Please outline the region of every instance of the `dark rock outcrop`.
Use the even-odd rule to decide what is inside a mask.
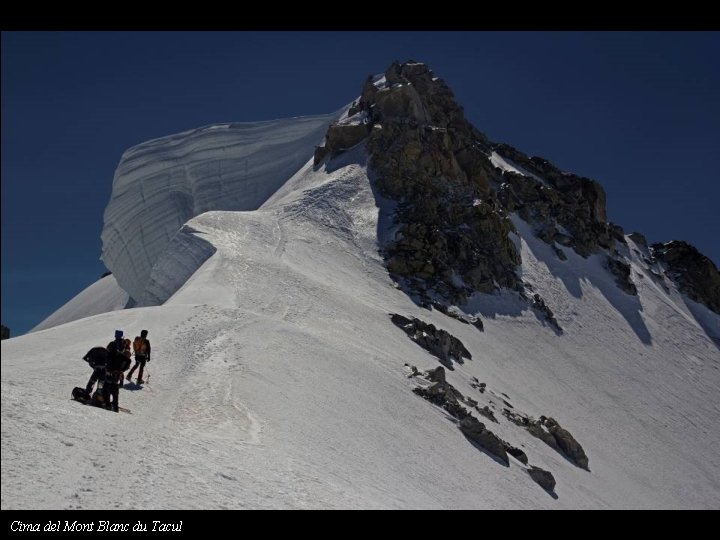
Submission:
[[[661,262],[666,268],[666,273],[678,284],[679,290],[695,301],[701,303],[716,313],[720,314],[720,273],[714,262],[698,251],[694,246],[682,241],[672,241],[664,244],[656,243],[651,246],[651,251],[655,259]]]
[[[567,256],[565,255],[564,251],[553,244],[552,247],[553,250],[556,255],[560,260],[565,261],[567,260]]]
[[[365,92],[374,125],[367,143],[371,165],[376,173],[378,189],[383,196],[400,202],[396,218],[400,224],[397,237],[385,247],[386,264],[393,277],[408,280],[406,285],[417,291],[433,290],[448,302],[461,303],[473,290],[491,292],[498,286],[516,288],[519,281],[514,271],[521,259],[508,235],[513,229],[512,224],[497,203],[491,184],[498,176],[488,158],[489,151],[487,138],[468,123],[448,86],[423,64],[415,62],[396,63],[385,72],[386,86],[374,92]]]
[[[314,153],[313,164],[316,165],[320,164],[325,157],[330,153],[327,147],[323,145],[324,146],[317,146]]]
[[[535,420],[524,415],[504,408],[503,415],[516,425],[526,428],[529,433],[543,441],[559,453],[563,454],[573,463],[582,469],[589,470],[589,460],[582,447],[569,432],[560,426],[557,421],[550,417],[541,416],[539,420]]]
[[[370,129],[370,125],[362,122],[357,123],[337,123],[330,126],[326,135],[325,145],[332,156],[341,152],[351,148],[363,140],[369,133]]]
[[[439,366],[434,369],[427,371],[427,379],[434,382],[446,383],[446,376],[444,368],[441,366]]]
[[[352,117],[353,116],[362,110],[361,108],[360,101],[354,101],[351,105],[347,113],[348,117]]]
[[[508,409],[503,409],[503,415],[509,420],[513,423],[519,426],[526,427],[530,425],[532,421],[531,422],[530,418],[524,415]]]
[[[511,446],[489,430],[461,405],[461,402],[476,403],[472,400],[466,398],[446,380],[446,374],[444,368],[440,366],[434,369],[426,371],[423,375],[426,380],[433,382],[431,386],[414,388],[413,392],[448,412],[451,416],[460,421],[459,427],[465,436],[507,465],[509,464],[506,449],[511,449],[521,461],[524,455],[527,464],[527,458],[522,451]],[[493,421],[497,422],[493,415]]]
[[[579,467],[588,470],[589,461],[582,447],[567,430],[563,428],[552,418],[541,417],[541,421],[549,430],[554,437],[561,450],[566,454],[569,459]]]
[[[538,422],[530,422],[526,427],[529,433],[544,442],[555,450],[559,453],[562,453],[561,449],[552,433],[543,428],[542,424]]]
[[[550,472],[535,466],[532,466],[528,471],[528,473],[535,482],[548,491],[553,492],[556,484],[556,482],[553,476]]]
[[[561,332],[562,330],[551,309],[546,305],[544,300],[539,294],[535,293],[533,296],[532,308],[543,316],[557,331]]]
[[[508,444],[506,448],[507,453],[511,455],[517,459],[526,466],[528,463],[528,458],[524,451],[518,448],[512,446]]]
[[[318,165],[326,156],[332,157],[355,146],[368,136],[373,125],[369,120],[369,110],[366,103],[362,99],[353,104],[349,110],[347,118],[338,122],[335,122],[329,126],[325,136],[325,141],[324,145],[316,147],[314,155],[314,165]],[[358,114],[367,111],[367,115]]]
[[[433,301],[429,302],[430,306],[444,314],[461,322],[465,324],[471,324],[477,328],[481,331],[484,331],[484,325],[482,321],[479,317],[475,316],[467,316],[461,315],[451,310],[446,306],[439,302]]]
[[[10,338],[10,329],[4,325],[0,325],[0,339],[4,340]]]
[[[602,248],[611,249],[616,241],[625,242],[622,228],[607,221],[605,192],[601,185],[593,180],[561,171],[545,159],[538,157],[531,157],[506,144],[496,144],[492,147],[498,154],[524,169],[533,176],[526,176],[512,172],[503,172],[498,197],[501,202],[509,212],[517,211],[522,218],[536,226],[536,235],[551,245],[555,242],[571,247],[579,254],[586,257]],[[558,226],[564,228],[570,235],[558,231]]]
[[[648,246],[646,238],[644,235],[638,232],[632,232],[629,236],[635,243],[641,246],[647,247]]]
[[[480,408],[476,406],[476,411],[477,409],[478,413],[495,423],[499,423],[494,414],[492,410],[486,405],[482,408]]]
[[[453,417],[461,420],[468,416],[469,412],[462,406],[460,402],[465,400],[464,396],[450,384],[446,381],[445,370],[441,365],[436,368],[425,372],[424,377],[434,383],[427,387],[416,387],[412,391],[427,400],[444,409]]]
[[[409,377],[407,378],[412,378],[420,375],[420,373],[416,366],[410,365],[406,363],[405,366],[410,368],[411,370],[411,374],[407,376]]]
[[[397,314],[391,314],[391,319],[393,323],[404,331],[412,340],[438,358],[447,366],[451,369],[453,360],[461,364],[464,358],[471,359],[472,355],[460,341],[445,330],[439,329],[432,325],[415,318],[410,319]]]
[[[370,124],[361,121],[350,123],[335,123],[330,125],[326,134],[324,146],[318,146],[315,150],[313,164],[317,165],[327,156],[333,157],[341,152],[351,148],[366,138],[370,130]]]
[[[460,422],[460,429],[468,438],[496,457],[507,465],[509,465],[509,460],[506,450],[506,443],[492,432],[486,429],[484,425],[472,416],[468,416]]]
[[[606,268],[616,277],[616,282],[621,289],[628,294],[633,295],[637,295],[637,289],[631,278],[631,269],[630,265],[612,257],[608,257],[606,263]]]
[[[516,232],[509,213],[516,213],[531,225],[536,235],[551,246],[558,259],[567,260],[567,247],[584,257],[605,250],[617,256],[616,243],[626,243],[623,228],[607,221],[606,194],[601,185],[594,180],[562,171],[542,157],[531,157],[506,144],[495,144],[468,122],[448,85],[421,62],[394,62],[376,83],[371,76],[364,81],[361,96],[350,108],[350,117],[328,127],[325,144],[316,150],[316,164],[365,140],[377,193],[396,202],[394,236],[382,247],[387,269],[398,286],[427,305],[430,298],[443,306],[461,305],[475,292],[489,293],[503,287],[523,293],[523,285],[516,270],[522,259],[510,233]],[[720,312],[720,283],[716,283],[717,269],[697,260],[698,272],[708,276],[693,286],[687,275],[695,273],[686,263],[675,272],[690,296]],[[637,294],[623,263],[609,263],[621,287],[630,294]],[[533,307],[544,314],[557,331],[563,332],[545,302],[535,302]],[[523,174],[494,166],[493,151]],[[483,329],[482,320],[465,321]],[[635,242],[646,242],[635,233]]]
[[[373,75],[368,75],[363,87],[360,100],[360,110],[367,110],[371,107],[374,102],[374,97],[378,90],[373,83]]]

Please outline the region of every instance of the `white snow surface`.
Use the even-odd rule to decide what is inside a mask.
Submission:
[[[342,111],[326,115],[303,117],[261,122],[216,124],[149,141],[131,148],[124,153],[115,173],[111,196],[104,215],[102,260],[115,276],[119,284],[140,305],[152,305],[157,300],[152,293],[145,293],[154,264],[181,228],[190,218],[211,210],[255,210],[305,163],[316,145],[322,142],[329,123],[340,115]]]
[[[201,266],[161,305],[105,313],[2,342],[2,508],[215,508],[720,508],[720,352],[693,314],[694,310],[670,283],[655,282],[629,250],[638,298],[621,292],[597,255],[584,260],[565,248],[569,260],[563,263],[516,217],[523,275],[553,310],[564,332],[558,335],[512,294],[477,296],[463,310],[484,317],[485,331],[417,305],[392,283],[378,253],[378,237],[387,234],[390,205],[376,201],[369,183],[363,150],[358,148],[315,170],[308,162],[257,211],[211,211],[191,219],[184,230],[188,241],[171,244],[157,262],[166,269],[154,276],[156,289],[171,291],[194,263]],[[424,380],[410,377],[405,362],[425,371],[440,364],[389,321],[388,312],[417,317],[459,337],[474,357],[446,373],[449,381],[465,395],[493,408],[500,424],[478,417],[490,430],[527,453],[530,463],[551,471],[557,481],[554,497],[534,483],[519,460],[504,466],[469,442],[449,415],[411,391]],[[91,346],[107,344],[116,328],[133,335],[147,327],[153,348],[148,385],[120,390],[120,404],[133,412],[116,414],[70,401],[70,389],[86,384],[91,369],[80,359]],[[583,445],[591,471],[582,470],[500,414],[504,400],[531,416],[551,415]],[[173,275],[174,262],[183,258],[179,249],[196,261]],[[720,317],[705,309],[702,324],[717,326]],[[488,384],[484,394],[470,386],[473,376]]]
[[[102,313],[124,309],[129,302],[129,295],[117,283],[113,275],[108,275],[93,283],[33,328],[30,332],[43,330],[69,322]]]

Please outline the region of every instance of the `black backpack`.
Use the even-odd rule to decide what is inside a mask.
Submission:
[[[108,361],[108,351],[103,347],[93,347],[82,359],[87,362],[92,368],[106,366]]]
[[[114,352],[116,353],[108,353],[108,357],[106,366],[109,371],[125,371],[130,368],[131,363],[131,359],[126,356],[122,353]]]
[[[130,367],[131,363],[131,359],[123,354],[122,362],[121,360],[120,365],[121,363],[120,368],[122,371],[126,371]]]
[[[92,398],[85,388],[75,387],[72,392],[72,398],[78,401],[85,402],[89,401]]]

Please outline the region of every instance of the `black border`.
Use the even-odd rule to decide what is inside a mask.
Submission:
[[[44,6],[40,9],[15,5],[11,13],[4,14],[0,26],[2,30],[26,31],[57,30],[121,30],[238,31],[261,30],[286,31],[296,30],[307,31],[339,30],[356,31],[456,31],[511,30],[599,30],[608,31],[631,30],[695,30],[720,31],[720,19],[710,13],[709,4],[670,4],[661,8],[658,4],[598,3],[540,3],[521,2],[443,3],[430,0],[426,4],[405,2],[368,4],[342,3],[327,4],[279,3],[228,4],[210,9],[184,9],[177,4],[151,10],[147,5],[137,6],[130,4],[104,7],[102,12],[90,7],[74,8],[67,5]]]

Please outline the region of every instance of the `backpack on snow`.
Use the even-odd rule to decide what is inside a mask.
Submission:
[[[136,336],[133,343],[133,349],[135,354],[147,355],[147,347],[146,340],[140,336]]]
[[[78,401],[85,402],[89,401],[92,398],[85,388],[75,387],[72,392],[72,398]]]

